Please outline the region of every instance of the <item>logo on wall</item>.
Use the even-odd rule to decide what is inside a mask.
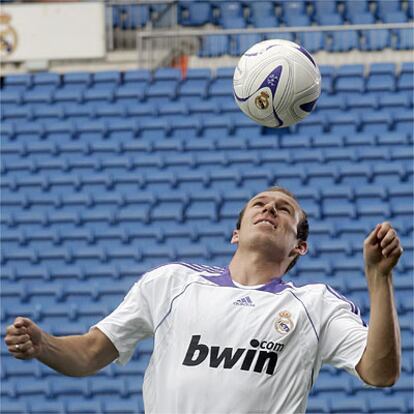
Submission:
[[[15,51],[17,47],[18,39],[17,33],[14,28],[10,24],[12,17],[9,15],[4,13],[0,15],[0,56],[3,58],[11,55]]]

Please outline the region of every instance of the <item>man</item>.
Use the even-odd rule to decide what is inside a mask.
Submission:
[[[306,254],[308,227],[306,215],[292,194],[283,188],[273,187],[253,197],[242,211],[231,241],[239,245],[227,269],[179,263],[159,267],[145,274],[132,288],[118,308],[84,335],[58,338],[48,335],[29,319],[19,317],[7,330],[6,343],[10,352],[18,359],[35,358],[65,375],[76,376],[91,375],[114,360],[121,364],[128,362],[138,341],[149,336],[154,335],[154,351],[146,373],[143,390],[146,413],[296,413],[305,411],[308,393],[323,363],[328,363],[354,374],[368,384],[381,387],[394,385],[400,373],[400,335],[393,294],[392,271],[402,253],[399,239],[390,224],[386,222],[376,226],[364,242],[365,271],[371,303],[369,329],[363,324],[356,306],[328,286],[320,284],[297,287],[291,283],[282,281],[282,277],[298,258]]]

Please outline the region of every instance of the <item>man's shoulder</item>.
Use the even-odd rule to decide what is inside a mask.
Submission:
[[[198,277],[201,275],[209,275],[220,274],[224,269],[224,268],[202,264],[189,263],[185,262],[174,262],[161,265],[149,270],[145,275],[146,280],[160,279],[174,279],[179,280],[186,279],[190,279],[193,277]]]

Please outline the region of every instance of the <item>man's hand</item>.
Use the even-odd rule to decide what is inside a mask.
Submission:
[[[41,352],[41,345],[42,331],[34,322],[27,318],[17,317],[12,325],[8,326],[6,332],[5,342],[8,347],[9,352],[17,359],[26,359],[37,358]]]
[[[386,276],[390,275],[392,270],[397,263],[403,251],[397,234],[389,222],[384,222],[377,225],[365,240],[364,245],[364,257],[366,269],[380,275]]]

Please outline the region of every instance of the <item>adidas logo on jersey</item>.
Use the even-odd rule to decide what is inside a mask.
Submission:
[[[240,370],[248,371],[252,369],[254,372],[261,373],[265,370],[266,374],[271,375],[275,372],[279,352],[283,351],[285,345],[280,343],[268,341],[260,341],[254,338],[250,342],[250,346],[254,349],[239,348],[235,349],[230,347],[226,347],[222,349],[218,346],[209,346],[200,342],[202,335],[193,335],[183,361],[183,365],[190,366],[197,366],[204,362],[210,354],[209,363],[210,368],[217,368],[221,366],[225,369],[232,369],[241,360]],[[258,348],[262,349],[259,352]]]
[[[239,306],[247,306],[254,307],[255,305],[250,297],[251,296],[246,296],[233,302],[234,305]]]

